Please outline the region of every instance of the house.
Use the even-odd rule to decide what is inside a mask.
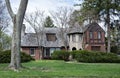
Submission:
[[[57,28],[46,28],[44,29],[44,33],[43,37],[42,44],[43,45],[39,46],[38,45],[37,37],[35,33],[25,33],[25,27],[23,27],[22,31],[21,46],[22,51],[27,53],[28,54],[29,54],[37,60],[41,59],[41,55],[43,59],[46,58],[50,58],[50,57],[54,50],[60,50],[61,46],[63,46],[61,39],[60,37],[59,39],[59,29]],[[42,48],[42,50],[39,49]],[[42,52],[43,53],[40,52],[41,50]]]
[[[96,23],[94,22],[90,24],[86,26],[85,25],[84,32],[84,39],[83,37],[84,41],[83,40],[84,44],[83,42],[84,45],[84,49],[87,50],[99,51],[104,52],[106,51],[105,42],[105,31]]]
[[[100,51],[104,52],[106,51],[105,48],[105,33],[103,29],[96,23],[92,23],[84,27],[82,26],[83,27],[79,26],[76,22],[75,26],[72,27],[68,29],[69,31],[63,35],[67,36],[66,37],[66,41],[68,41],[69,50],[83,50],[81,49],[89,50]],[[25,26],[23,26],[21,40],[21,47],[22,51],[27,53],[28,54],[29,54],[37,60],[41,59],[42,56],[43,60],[45,58],[50,58],[52,53],[55,51],[53,50],[60,50],[63,45],[64,47],[64,45],[61,38],[60,39],[60,34],[61,32],[59,28],[44,28],[44,30],[43,39],[41,44],[43,45],[39,46],[38,47],[37,37],[35,33],[25,33]]]

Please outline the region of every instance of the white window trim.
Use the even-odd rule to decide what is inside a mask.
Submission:
[[[30,48],[30,56],[35,56],[35,48]],[[31,49],[34,49],[34,54],[31,54]]]

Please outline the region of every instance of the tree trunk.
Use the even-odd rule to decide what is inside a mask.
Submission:
[[[111,41],[110,32],[110,27],[108,25],[107,36],[108,40],[107,47],[107,52],[110,52],[110,45]]]
[[[29,0],[21,0],[19,8],[17,14],[14,14],[11,8],[10,1],[8,0],[4,0],[6,1],[6,5],[9,13],[12,19],[13,24],[13,28],[12,43],[11,58],[11,62],[9,66],[11,69],[16,70],[20,69],[21,67],[20,51],[21,37],[21,31],[24,17],[27,5],[28,1]]]
[[[16,60],[15,62],[16,58],[15,55],[16,57],[16,48],[15,50],[16,44],[16,40],[15,42],[16,38],[16,33],[15,35],[16,31],[16,27],[15,22],[16,17],[14,17],[14,22],[13,20],[14,24],[13,29],[12,41],[11,54],[11,62],[9,66],[10,68],[15,69],[16,69],[16,64],[15,66],[16,62],[15,64]]]
[[[109,9],[107,12],[107,35],[108,41],[107,46],[107,50],[108,54],[110,51],[111,45],[110,47],[111,41],[111,39],[110,35],[111,37],[110,28],[110,18]]]
[[[42,50],[43,52],[41,41],[41,36],[39,34],[41,33],[37,33],[37,30],[36,32],[37,40],[39,53],[39,59],[42,60]]]

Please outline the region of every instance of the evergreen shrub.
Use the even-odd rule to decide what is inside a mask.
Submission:
[[[75,59],[79,62],[93,63],[120,63],[120,57],[118,56],[116,55],[118,54],[111,53],[99,52],[89,51],[83,50],[79,50],[81,51],[72,51],[71,53],[73,57],[73,59]]]
[[[70,52],[63,50],[59,50],[61,51],[54,51],[52,55],[51,56],[52,59],[55,60],[61,60],[68,61],[69,59]]]
[[[4,51],[0,52],[0,63],[10,63],[11,57],[11,51],[9,50]],[[23,52],[21,52],[21,62],[28,62],[34,60],[31,56],[26,54]]]

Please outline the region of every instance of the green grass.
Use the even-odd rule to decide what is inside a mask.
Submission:
[[[110,63],[69,63],[62,61],[48,60],[44,60],[42,61],[34,61],[27,63],[23,63],[23,66],[27,68],[23,69],[22,68],[19,72],[15,72],[11,70],[8,70],[6,67],[9,65],[7,64],[0,64],[0,78],[120,78],[120,64]]]

